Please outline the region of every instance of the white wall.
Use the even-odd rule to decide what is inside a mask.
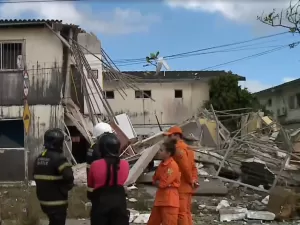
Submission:
[[[24,29],[18,28],[10,28],[8,29],[0,29],[1,34],[0,37],[0,41],[11,41],[15,40],[18,41],[23,40],[25,44],[25,52],[26,62],[28,70],[36,69],[37,63],[44,68],[52,68],[55,61],[59,67],[62,67],[63,57],[63,45],[56,35],[51,32],[48,28],[22,28]]]
[[[131,120],[133,125],[142,124],[156,124],[155,112],[161,124],[178,124],[194,115],[197,111],[209,97],[209,87],[207,83],[198,81],[193,82],[185,82],[163,83],[140,83],[134,84],[141,90],[151,90],[152,97],[155,101],[149,99],[135,99],[135,91],[131,89],[126,89],[125,91],[127,95],[124,100],[121,96],[114,88],[118,85],[114,83],[104,83],[104,90],[109,91],[114,90],[115,94],[115,99],[107,99],[116,115],[124,112],[128,114]],[[183,91],[183,98],[175,98],[174,93],[176,89]]]
[[[96,88],[91,79],[88,79],[86,70],[85,69],[85,74],[88,81],[88,82],[87,86],[89,95],[95,110],[96,114],[105,113],[104,108],[97,90],[100,90],[97,88],[96,90]],[[92,70],[98,70],[98,82],[101,88],[103,89],[103,80],[102,69],[102,65],[101,61],[91,54],[85,54],[85,56]],[[88,115],[88,109],[85,98],[84,99],[84,114]],[[95,54],[95,55],[101,59],[101,54]],[[90,85],[90,89],[89,87]]]

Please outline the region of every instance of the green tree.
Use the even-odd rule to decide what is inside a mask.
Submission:
[[[256,97],[249,92],[247,88],[243,88],[238,84],[239,80],[238,76],[234,75],[229,71],[227,76],[221,76],[214,78],[209,81],[210,89],[209,94],[210,100],[205,103],[205,108],[209,109],[211,103],[214,109],[219,111],[226,110],[244,108],[253,108],[257,109],[259,105]]]
[[[291,33],[300,33],[300,26],[299,28],[300,22],[300,11],[299,13],[300,7],[300,0],[295,1],[291,0],[290,3],[289,7],[280,11],[273,9],[273,11],[267,14],[262,13],[262,15],[257,17],[257,19],[263,23],[273,27],[280,27],[288,29]]]
[[[209,81],[210,88],[209,95],[210,99],[204,104],[205,108],[210,109],[211,104],[215,110],[220,111],[236,109],[241,109],[233,113],[235,114],[244,113],[252,111],[256,111],[260,109],[264,109],[260,105],[257,99],[254,95],[249,92],[247,88],[242,88],[239,84],[239,78],[235,74],[234,76],[230,70],[227,75],[222,76],[214,78]],[[219,117],[219,120],[231,131],[236,131],[239,127],[240,119],[242,118],[235,116],[229,116],[224,117]]]

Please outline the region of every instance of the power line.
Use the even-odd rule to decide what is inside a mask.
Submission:
[[[234,63],[240,61],[249,59],[258,57],[264,55],[269,54],[273,52],[281,50],[288,47],[290,48],[291,45],[298,45],[300,42],[294,42],[294,43],[276,48],[275,48],[271,50],[266,51],[259,53],[244,57],[234,60],[219,64],[218,64],[214,66],[207,67],[201,70],[209,70],[220,67],[221,66]]]
[[[295,42],[293,43],[279,46],[270,50],[265,51],[251,55],[237,59],[233,60],[223,63],[208,67],[205,68],[200,70],[201,71],[209,70],[220,67],[226,65],[241,61],[250,59],[254,58],[268,54],[272,53],[273,52],[281,50],[285,48],[291,48],[292,45],[297,46],[300,42]],[[118,67],[127,66],[129,65],[118,65]],[[199,55],[205,53],[198,53]],[[139,63],[134,63],[137,64],[141,64]],[[134,64],[133,62],[132,64]]]
[[[195,50],[186,52],[169,55],[162,57],[165,59],[171,58],[177,56],[186,55],[199,52],[210,50],[218,48],[228,47],[231,46],[238,45],[255,41],[259,40],[273,37],[278,36],[289,33],[291,33],[287,31],[285,32],[278,33],[276,34],[263,36],[256,38],[244,41],[241,41],[228,44],[221,45],[205,48]],[[145,57],[141,58],[131,59],[118,59],[113,61],[118,62],[123,61],[130,62],[141,61],[141,60],[145,61]]]
[[[239,48],[234,48],[222,50],[217,51],[203,52],[187,55],[179,56],[167,59],[169,60],[167,61],[171,60],[184,58],[194,56],[196,56],[210,54],[220,53],[235,52],[248,50],[252,50],[264,48],[275,48],[288,47],[289,45],[290,44],[286,44],[284,45],[279,45],[269,46],[265,46],[253,48],[243,48],[237,47]],[[134,65],[143,64],[147,63],[144,61],[142,62],[138,62],[128,63],[118,64],[117,62],[117,66],[120,67]]]

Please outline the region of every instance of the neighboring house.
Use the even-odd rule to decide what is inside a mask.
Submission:
[[[161,72],[156,76],[154,72],[140,71],[124,71],[123,73],[129,74],[136,77],[134,85],[140,90],[134,90],[130,89],[126,90],[126,95],[118,92],[115,88],[120,81],[106,81],[104,72],[104,88],[106,96],[112,108],[117,115],[124,112],[128,114],[135,129],[138,134],[143,135],[152,134],[158,132],[157,119],[164,129],[172,125],[180,123],[198,113],[204,104],[209,98],[209,87],[208,82],[211,78],[228,74],[224,71],[169,71]],[[239,79],[245,80],[244,76]]]
[[[261,91],[254,94],[258,97],[259,102],[267,108],[265,109],[272,111],[273,117],[279,121],[282,125],[295,126],[300,126],[300,92],[299,88],[300,84],[300,79],[292,81],[270,88]]]
[[[70,71],[76,72],[71,64],[71,55],[70,50],[67,46],[71,39],[77,40],[78,36],[82,31],[77,25],[64,24],[60,21],[54,20],[0,20],[0,129],[0,150],[1,154],[0,161],[1,166],[0,173],[0,181],[23,181],[26,176],[31,177],[33,161],[38,154],[43,150],[43,136],[45,131],[52,127],[64,128],[64,108],[62,104],[62,97],[73,99],[74,88],[72,89],[70,75]],[[28,136],[24,135],[23,115],[24,107],[24,80],[23,75],[27,73],[29,77],[28,101],[30,113],[29,116],[31,121]],[[80,90],[78,95],[82,97],[82,93]]]

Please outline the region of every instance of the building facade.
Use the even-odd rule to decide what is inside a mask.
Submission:
[[[136,78],[134,83],[135,89],[127,89],[125,94],[119,92],[116,88],[119,81],[107,81],[104,75],[104,88],[106,97],[116,114],[127,113],[137,133],[141,135],[147,135],[159,132],[158,121],[163,129],[182,122],[197,114],[204,104],[209,98],[209,87],[208,80],[217,76],[226,75],[227,73],[223,71],[166,71],[154,76],[154,72],[132,71],[125,71],[124,73],[135,76]]]
[[[0,20],[0,128],[0,150],[1,154],[0,161],[2,168],[6,168],[0,170],[0,181],[22,181],[26,178],[31,177],[33,161],[37,155],[43,150],[43,135],[46,130],[52,127],[63,127],[64,115],[64,111],[61,100],[66,90],[65,84],[66,75],[69,71],[70,51],[57,36],[59,35],[67,41],[70,34],[77,32],[78,26],[62,24],[61,21],[47,20]],[[29,106],[29,110],[24,119],[24,97]],[[30,121],[30,126],[27,134],[24,130],[28,130],[24,126],[23,119]],[[24,76],[30,77],[25,85]]]
[[[299,127],[300,125],[300,92],[299,87],[300,83],[300,79],[296,79],[298,80],[291,81],[262,91],[255,93],[257,97],[261,104],[265,106],[268,111],[269,109],[272,113],[274,118],[278,120],[281,124],[292,127],[294,126]]]

